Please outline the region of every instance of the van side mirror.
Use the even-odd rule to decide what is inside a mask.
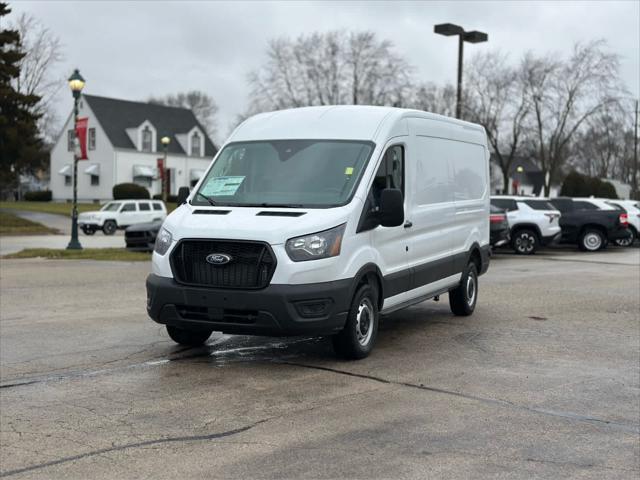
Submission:
[[[403,203],[404,203],[402,191],[400,189],[386,188],[381,191],[379,216],[380,224],[385,227],[393,227],[402,225],[404,222],[404,210]]]
[[[190,195],[190,191],[189,187],[180,187],[178,191],[177,200],[178,207],[179,206],[183,204],[186,203],[187,199]]]

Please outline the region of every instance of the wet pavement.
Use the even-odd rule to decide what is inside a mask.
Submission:
[[[634,478],[640,474],[640,249],[611,249],[592,255],[566,250],[523,258],[513,255],[495,255],[488,275],[481,277],[478,308],[472,317],[461,318],[450,315],[446,296],[385,317],[373,355],[359,362],[337,361],[326,338],[271,338],[213,335],[205,348],[184,348],[171,343],[163,329],[146,318],[144,280],[150,266],[145,263],[26,260],[0,262],[0,478],[483,478]]]

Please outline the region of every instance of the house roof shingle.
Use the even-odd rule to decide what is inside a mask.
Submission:
[[[168,148],[168,153],[186,154],[175,136],[177,134],[187,134],[193,127],[198,126],[205,136],[205,157],[212,157],[216,154],[217,149],[191,110],[180,107],[175,107],[89,95],[82,95],[83,99],[87,102],[100,123],[110,141],[115,148],[136,149],[125,129],[139,127],[146,119],[153,125],[157,133],[157,140],[156,151],[160,152],[164,149],[159,140],[165,135],[170,137],[171,141]]]

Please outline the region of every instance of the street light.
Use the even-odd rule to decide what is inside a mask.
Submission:
[[[486,33],[475,31],[466,32],[461,26],[449,23],[434,25],[434,33],[446,36],[452,36],[456,35],[459,37],[458,56],[457,92],[456,107],[456,118],[461,118],[462,77],[463,73],[463,48],[464,42],[475,43],[479,43],[488,41],[488,36]]]
[[[77,169],[79,157],[76,147],[74,150],[73,175],[73,199],[72,220],[71,239],[66,249],[77,250],[83,249],[78,238],[78,221],[77,198]],[[76,68],[68,81],[74,100],[74,123],[75,145],[79,142],[77,131],[78,111],[78,104],[82,90],[85,84],[85,81]]]
[[[167,203],[168,197],[166,176],[167,170],[167,161],[168,147],[170,143],[171,139],[167,136],[163,136],[161,139],[161,144],[163,145],[164,157],[161,174],[162,186],[161,184],[162,190],[162,196],[163,202]]]

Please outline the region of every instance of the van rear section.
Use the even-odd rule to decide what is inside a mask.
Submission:
[[[476,125],[423,112],[383,107],[344,106],[303,108],[255,115],[236,129],[184,203],[167,218],[157,236],[152,265],[154,270],[147,280],[147,310],[152,319],[167,326],[168,334],[178,343],[195,346],[206,341],[212,331],[257,335],[330,335],[337,353],[346,358],[363,358],[371,352],[378,332],[379,316],[448,293],[451,311],[457,315],[471,315],[478,300],[478,279],[489,267],[489,157],[484,130]]]

